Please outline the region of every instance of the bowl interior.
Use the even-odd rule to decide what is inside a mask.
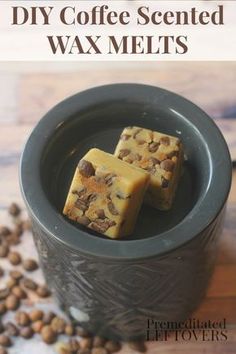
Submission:
[[[159,211],[143,204],[133,234],[123,240],[129,240],[153,237],[171,229],[181,222],[189,213],[206,192],[211,178],[211,161],[206,142],[200,131],[182,114],[169,106],[153,103],[147,104],[139,100],[120,100],[114,98],[90,106],[83,110],[78,109],[76,113],[70,114],[69,108],[66,119],[58,126],[51,135],[43,152],[40,166],[42,186],[49,201],[60,215],[61,214],[74,171],[78,162],[90,148],[97,147],[105,151],[113,153],[123,127],[134,125],[159,131],[179,137],[183,142],[186,159],[183,172],[172,209],[168,211]],[[77,228],[101,238],[102,236],[84,227],[65,218],[66,222],[71,223]]]

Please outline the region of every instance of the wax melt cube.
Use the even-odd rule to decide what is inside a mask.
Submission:
[[[125,128],[122,133],[114,154],[118,158],[130,164],[143,169],[150,173],[150,183],[145,198],[145,202],[154,207],[161,210],[167,210],[171,208],[180,176],[183,159],[183,148],[179,138],[175,137],[151,130],[133,126]]]
[[[104,152],[98,149],[91,149],[79,162],[74,175],[64,207],[63,214],[69,218],[85,226],[111,238],[119,238],[131,234],[133,230],[150,178],[148,173],[116,158],[115,156]]]

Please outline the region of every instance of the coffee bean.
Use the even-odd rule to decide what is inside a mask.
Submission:
[[[75,333],[75,329],[73,325],[69,324],[68,323],[65,327],[65,332],[64,330],[65,334],[67,334],[69,336],[73,336]]]
[[[23,262],[23,268],[27,271],[31,272],[32,271],[36,271],[34,270],[38,269],[38,263],[33,259],[25,259]]]
[[[108,340],[105,345],[105,347],[109,353],[114,353],[120,351],[121,347],[121,344],[120,343],[116,341]]]
[[[169,172],[173,171],[175,164],[172,160],[168,159],[161,161],[160,166],[163,169],[167,171],[171,171]]]
[[[85,329],[82,327],[78,327],[80,326],[76,327],[76,334],[81,337],[85,338],[90,336],[89,332]]]
[[[9,271],[11,272],[9,273],[11,277],[12,278],[18,281],[19,280],[23,277],[23,276],[22,272],[21,272],[17,270],[11,270],[13,271]]]
[[[20,305],[20,301],[19,300],[16,296],[11,294],[12,295],[10,295],[6,298],[5,303],[7,309],[13,311],[17,310]]]
[[[66,324],[65,320],[57,316],[53,318],[51,323],[51,327],[54,331],[55,333],[60,334],[64,333]]]
[[[80,344],[77,339],[72,338],[72,339],[69,340],[68,345],[68,349],[72,352],[77,352],[78,349],[79,351],[80,345]]]
[[[159,146],[159,143],[155,142],[151,142],[148,146],[148,151],[152,153],[153,153],[157,151]]]
[[[93,349],[92,347],[91,354],[108,354],[108,352],[105,348],[101,347],[94,347]]]
[[[38,286],[36,292],[39,297],[44,298],[48,297],[52,294],[51,293],[47,286],[45,285],[40,285],[42,286]]]
[[[90,219],[88,217],[84,216],[79,216],[76,218],[77,222],[78,222],[83,225],[86,226],[90,223]]]
[[[161,184],[162,188],[168,188],[169,184],[169,181],[162,176],[161,179]]]
[[[96,211],[96,215],[99,217],[97,218],[103,219],[107,218],[106,217],[105,213],[103,209],[99,209],[97,210]]]
[[[38,320],[38,321],[33,322],[31,326],[34,332],[36,333],[40,333],[42,329],[44,326],[44,324],[42,320]]]
[[[21,210],[17,203],[12,203],[9,208],[8,211],[11,216],[16,217],[21,213]]]
[[[4,270],[0,265],[0,277],[3,277],[4,275]]]
[[[9,278],[6,283],[7,287],[10,289],[11,289],[17,285],[18,283],[19,282],[15,279],[11,278]]]
[[[135,351],[143,353],[146,352],[147,349],[145,345],[145,342],[141,341],[132,341],[128,342],[129,347]]]
[[[23,234],[23,230],[22,223],[18,224],[17,224],[14,229],[14,234],[18,236],[21,236]]]
[[[145,140],[139,139],[141,140],[136,139],[137,144],[139,145],[143,145],[147,142]]]
[[[132,135],[127,134],[123,134],[120,136],[120,140],[125,141],[129,140],[131,136]]]
[[[5,303],[0,303],[0,315],[4,315],[7,311],[7,309]]]
[[[11,231],[8,227],[4,226],[0,226],[0,237],[2,237],[3,235],[3,237],[7,236],[11,234]]]
[[[7,256],[9,252],[9,247],[5,244],[1,244],[0,247],[0,257],[3,258],[7,257]]]
[[[105,345],[106,341],[103,337],[97,336],[96,335],[93,339],[93,347],[103,347]]]
[[[82,338],[79,343],[80,343],[80,349],[84,350],[85,349],[90,349],[92,346],[92,338],[88,337],[86,338]]]
[[[53,329],[52,330],[51,326],[46,325],[48,326],[44,326],[41,331],[41,336],[43,341],[48,344],[52,344],[56,342],[57,336]]]
[[[74,206],[82,211],[86,211],[87,210],[89,206],[88,206],[87,202],[83,201],[84,200],[77,199],[75,202]]]
[[[130,150],[128,149],[121,149],[118,156],[119,159],[122,159],[130,154]]]
[[[95,170],[91,162],[90,162],[86,160],[82,159],[82,161],[81,159],[78,165],[78,168],[81,175],[88,178],[89,177],[93,176],[95,174]]]
[[[119,213],[116,208],[113,202],[111,201],[109,201],[107,205],[109,212],[113,215],[119,215]]]
[[[52,321],[55,316],[56,318],[56,314],[50,311],[50,312],[45,313],[43,319],[44,324],[48,325],[51,324]]]
[[[170,145],[170,138],[167,136],[163,136],[165,137],[161,137],[160,142],[162,144],[166,146]]]
[[[31,327],[29,326],[25,327],[22,327],[20,330],[20,336],[26,339],[29,339],[33,337],[34,333]]]
[[[19,265],[21,262],[21,255],[17,252],[9,252],[8,257],[8,259],[12,265]]]
[[[11,322],[7,322],[5,325],[5,330],[8,336],[9,335],[10,337],[14,336],[18,336],[19,334],[19,330],[17,326],[13,323]]]
[[[42,320],[44,316],[44,312],[43,311],[38,309],[36,309],[32,310],[29,314],[29,317],[32,322],[39,321],[37,320]]]
[[[3,300],[7,298],[10,294],[10,289],[7,287],[0,290],[0,300]]]
[[[33,279],[27,278],[23,278],[22,283],[23,286],[27,289],[34,291],[36,290],[38,286],[37,283],[32,280]]]
[[[11,289],[11,293],[20,299],[26,299],[27,297],[27,293],[19,286],[15,286]]]
[[[0,336],[0,345],[4,347],[10,347],[12,344],[10,337],[6,335],[2,334]]]
[[[29,325],[31,321],[29,316],[26,312],[20,311],[18,311],[15,316],[16,323],[21,326],[27,326]]]

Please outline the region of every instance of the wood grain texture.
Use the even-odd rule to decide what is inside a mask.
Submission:
[[[16,200],[23,206],[18,183],[18,168],[20,155],[27,137],[33,127],[43,114],[53,105],[62,99],[82,89],[106,83],[132,81],[146,83],[161,86],[184,95],[198,104],[210,114],[216,117],[224,117],[231,108],[236,106],[235,90],[236,86],[236,63],[175,63],[170,65],[157,65],[156,69],[138,70],[110,69],[106,70],[100,68],[84,72],[80,71],[69,73],[22,73],[0,75],[0,86],[4,93],[0,99],[0,220],[0,224],[9,222],[6,210],[11,201]],[[221,236],[216,267],[208,289],[206,297],[192,316],[204,320],[208,319],[215,320],[225,318],[229,327],[227,342],[206,342],[193,340],[186,342],[175,342],[173,338],[165,342],[156,342],[148,343],[148,353],[153,354],[182,354],[191,352],[191,354],[219,354],[236,353],[236,172],[234,172],[232,186],[229,199],[224,230]],[[54,347],[45,346],[38,337],[31,341],[19,340],[17,346],[9,353],[22,354],[32,353],[36,354],[40,353],[51,354],[55,353]],[[26,235],[21,246],[22,252],[26,255],[32,252],[33,244],[30,235]],[[36,304],[32,298],[32,304],[39,307],[44,306],[51,308],[57,306],[51,302]],[[121,354],[132,354],[131,350],[125,345]],[[221,120],[218,125],[227,124],[225,120]],[[39,270],[37,277],[42,280],[42,275]],[[235,139],[229,128],[230,139]]]

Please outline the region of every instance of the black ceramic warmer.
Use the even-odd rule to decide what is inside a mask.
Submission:
[[[28,140],[22,156],[21,167],[21,188],[33,226],[34,237],[40,259],[48,284],[62,307],[77,321],[90,331],[104,336],[127,339],[146,335],[148,318],[160,321],[180,321],[188,318],[199,303],[204,295],[214,264],[218,240],[224,215],[224,209],[231,183],[231,162],[226,144],[220,132],[212,120],[195,105],[181,97],[156,87],[132,84],[118,84],[100,87],[85,91],[65,100],[50,111],[37,125]],[[72,222],[62,215],[62,210],[74,170],[80,158],[93,146],[109,152],[113,152],[122,129],[132,125],[141,126],[179,137],[183,141],[186,159],[182,176],[173,207],[170,211],[161,212],[144,205],[140,213],[134,233],[123,240],[111,240]]]

